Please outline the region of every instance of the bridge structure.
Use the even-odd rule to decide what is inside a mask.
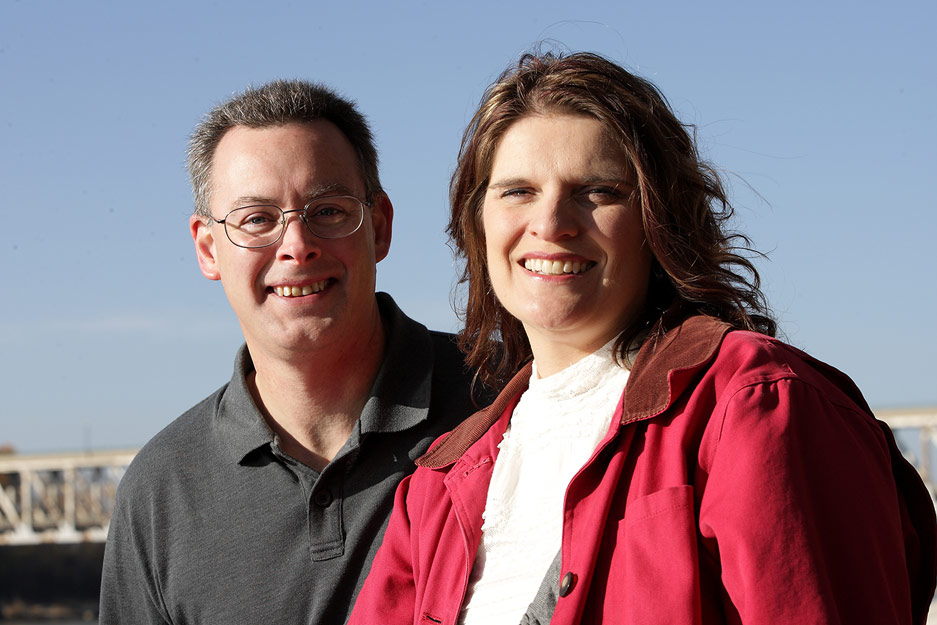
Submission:
[[[0,548],[6,545],[31,545],[49,543],[104,542],[113,509],[117,485],[136,451],[96,451],[80,453],[40,454],[0,454]]]
[[[937,503],[937,406],[926,408],[913,408],[897,410],[877,411],[875,417],[887,423],[894,433],[899,447],[903,454],[916,468],[930,491],[932,497]]]
[[[118,483],[136,452],[136,450],[51,454],[0,454],[0,546],[57,543],[103,542],[106,538]],[[928,408],[878,411],[875,416],[889,424],[903,453],[920,472],[933,497],[937,494],[937,406]]]

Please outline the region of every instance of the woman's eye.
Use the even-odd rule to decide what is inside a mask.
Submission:
[[[530,193],[525,189],[510,189],[503,192],[501,196],[502,198],[509,197],[521,197]]]
[[[622,194],[615,187],[591,187],[583,190],[583,196],[585,200],[591,203],[599,205],[609,204],[620,201]]]

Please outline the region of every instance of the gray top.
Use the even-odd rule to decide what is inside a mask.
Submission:
[[[527,611],[520,621],[520,625],[548,625],[552,619],[559,597],[559,590],[561,566],[561,551],[558,551],[541,584],[533,601],[529,606]]]
[[[429,331],[403,314],[387,294],[377,294],[387,337],[385,358],[353,434],[321,474],[284,453],[245,387],[245,376],[254,368],[245,345],[238,353],[232,381],[170,424],[139,452],[120,483],[106,546],[101,596],[100,624],[213,623],[228,625],[268,623],[344,624],[386,528],[396,486],[434,439],[475,410],[470,397],[471,374],[467,372],[451,335]]]

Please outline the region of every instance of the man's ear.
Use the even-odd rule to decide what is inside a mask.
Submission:
[[[211,280],[220,280],[221,276],[216,259],[214,237],[211,230],[210,225],[205,218],[197,215],[190,216],[190,232],[194,243],[199,266],[202,273],[205,277]]]
[[[392,231],[393,211],[393,207],[391,202],[386,194],[380,193],[375,198],[371,211],[374,236],[374,245],[376,261],[379,262],[387,256],[390,247]]]

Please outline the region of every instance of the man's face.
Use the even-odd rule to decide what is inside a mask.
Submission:
[[[223,225],[192,217],[190,226],[202,272],[209,279],[221,281],[253,355],[286,358],[321,349],[351,349],[368,341],[378,320],[375,296],[376,263],[386,257],[391,237],[392,206],[386,196],[380,195],[365,213],[361,229],[341,239],[319,239],[301,222],[300,213],[287,214],[287,228],[278,242],[262,249],[243,249],[228,241]],[[249,205],[272,204],[284,210],[301,209],[312,199],[329,195],[349,195],[365,200],[365,189],[353,147],[341,131],[327,120],[255,129],[236,125],[223,136],[215,152],[212,166],[210,210],[215,219],[223,219],[233,209]]]

